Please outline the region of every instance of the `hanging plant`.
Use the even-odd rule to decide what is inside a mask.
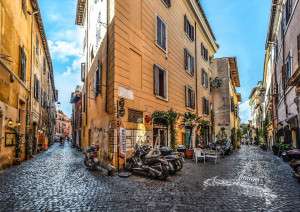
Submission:
[[[171,148],[174,149],[175,149],[176,145],[176,131],[175,127],[178,117],[178,113],[174,111],[172,110],[174,109],[170,109],[167,113],[167,116],[170,129],[170,140]]]

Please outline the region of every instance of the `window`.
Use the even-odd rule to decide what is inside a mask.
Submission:
[[[45,76],[47,68],[46,67],[46,59],[44,57],[43,62],[43,73]]]
[[[28,0],[22,0],[22,10],[25,15],[27,14],[27,2],[26,1]]]
[[[26,56],[25,51],[23,47],[20,47],[20,77],[22,81],[26,81]]]
[[[193,41],[194,41],[194,28],[190,22],[189,21],[186,15],[184,17],[184,28],[185,32],[190,40]]]
[[[208,115],[209,115],[209,109],[210,111],[209,106],[209,100],[205,97],[203,97],[203,114]]]
[[[143,123],[143,112],[141,111],[130,109],[128,109],[128,122],[135,123]]]
[[[39,42],[38,33],[36,36],[36,55],[39,55]]]
[[[167,72],[161,68],[156,65],[154,65],[154,94],[159,97],[166,99],[167,99]]]
[[[194,60],[194,57],[192,56],[191,55],[186,48],[185,50],[184,48],[184,59],[185,69],[192,77],[194,74],[194,65],[195,67],[194,62],[195,64]]]
[[[171,6],[171,0],[162,0],[162,1],[167,8],[170,8]]]
[[[94,83],[96,84],[94,84],[95,96],[99,96],[97,95],[101,94],[102,82],[102,64],[98,64],[98,67],[95,73],[95,79]]]
[[[185,99],[186,107],[193,109],[195,109],[195,93],[191,87],[189,86],[185,86]]]
[[[203,69],[202,70],[201,76],[202,82],[202,86],[206,88],[208,88],[208,83],[209,79],[208,81],[208,76],[207,72]]]
[[[285,71],[286,81],[289,80],[290,76],[291,78],[292,72],[292,58],[290,54],[289,52],[289,54],[286,61],[286,66]]]
[[[163,21],[158,15],[157,17],[157,28],[156,37],[157,45],[159,46],[164,50],[168,49],[167,48],[166,43],[166,25]]]
[[[297,53],[298,61],[298,67],[300,67],[300,33],[297,37],[297,52],[298,54]]]
[[[286,2],[285,9],[285,13],[286,25],[287,25],[290,19],[292,13],[293,7],[293,5],[292,0],[287,0]]]
[[[39,93],[40,88],[40,84],[39,80],[38,80],[36,75],[34,75],[34,98],[37,100],[39,100],[39,94],[40,92]]]
[[[202,58],[206,61],[209,61],[209,58],[208,51],[203,44],[202,42],[201,45],[201,54]]]
[[[84,82],[85,80],[85,63],[81,63],[81,81]]]

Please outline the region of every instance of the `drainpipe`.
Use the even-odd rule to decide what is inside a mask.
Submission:
[[[106,76],[105,93],[105,110],[108,114],[108,92],[109,72],[109,9],[110,9],[109,5],[110,1],[108,0],[107,1],[107,16],[106,25],[107,29],[106,36]]]

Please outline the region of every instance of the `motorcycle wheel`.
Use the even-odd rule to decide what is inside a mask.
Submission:
[[[131,172],[133,168],[133,163],[131,159],[126,163],[125,167],[125,171],[126,170]]]
[[[96,170],[96,167],[94,163],[87,161],[89,160],[84,160],[84,163],[87,168],[92,171]]]
[[[176,159],[176,171],[180,171],[183,167],[183,163],[182,160],[178,159],[177,161]]]
[[[161,172],[162,174],[157,178],[160,180],[166,180],[167,179],[169,175],[169,171],[167,165],[165,165],[161,164],[162,169]]]
[[[168,162],[168,166],[169,172],[172,176],[173,175],[176,173],[177,169],[177,167],[176,162]]]

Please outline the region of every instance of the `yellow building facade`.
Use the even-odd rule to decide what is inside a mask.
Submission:
[[[37,0],[22,0],[18,1],[2,0],[0,3],[0,166],[6,167],[14,163],[24,160],[26,156],[30,158],[32,151],[37,152],[41,142],[44,142],[51,137],[51,128],[45,127],[50,121],[49,112],[53,112],[53,108],[56,94],[54,85],[52,65]],[[35,113],[39,114],[36,118]],[[35,129],[34,125],[38,126]]]
[[[182,1],[140,0],[118,0],[98,1],[98,5],[94,1],[78,0],[76,24],[83,26],[86,33],[84,41],[86,59],[82,69],[84,83],[83,92],[83,128],[82,139],[83,147],[93,144],[99,144],[103,158],[110,161],[115,165],[119,163],[123,146],[122,139],[126,140],[125,154],[137,143],[149,143],[153,145],[158,137],[161,145],[170,145],[170,131],[167,126],[154,122],[151,118],[155,111],[167,111],[172,109],[182,116],[186,111],[197,115],[200,119],[211,123],[211,99],[209,79],[212,73],[212,66],[211,61],[218,48],[215,38],[199,2],[195,0]],[[179,120],[176,126],[177,144],[187,144],[187,137],[192,133],[180,125]],[[105,32],[100,40],[93,42],[93,33],[100,33],[92,28],[98,26],[93,24],[93,16],[98,17],[98,24],[102,26]],[[211,124],[208,128],[203,139],[210,140]],[[92,14],[99,6],[102,15]],[[125,137],[120,131],[125,132]]]

